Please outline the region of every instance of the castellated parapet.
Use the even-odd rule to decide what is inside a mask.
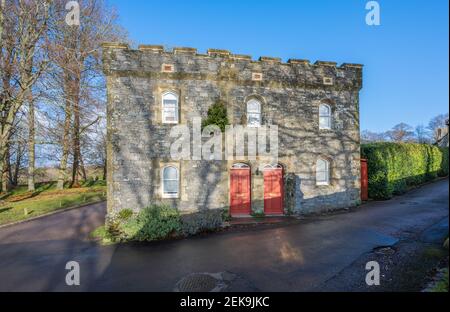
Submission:
[[[176,47],[170,52],[165,51],[162,45],[140,45],[138,50],[131,50],[127,44],[104,43],[105,74],[116,76],[137,76],[151,78],[163,77],[179,79],[233,80],[241,84],[255,84],[252,80],[252,73],[261,73],[263,78],[259,83],[263,86],[277,84],[288,87],[303,87],[308,88],[322,87],[339,90],[358,90],[362,88],[362,65],[345,63],[338,67],[336,62],[316,61],[313,65],[309,60],[289,59],[287,63],[282,63],[281,58],[261,56],[256,62],[250,55],[233,54],[229,51],[217,49],[208,49],[206,54],[199,54],[195,48],[183,47]],[[163,64],[173,64],[173,71],[169,73],[161,71]],[[331,79],[329,83],[324,83],[324,79]]]
[[[357,206],[360,201],[359,91],[362,87],[362,65],[346,63],[339,66],[334,62],[318,61],[312,64],[309,60],[291,59],[285,64],[280,58],[263,56],[255,60],[249,55],[234,54],[227,50],[210,49],[201,55],[195,48],[179,47],[169,52],[159,45],[142,45],[135,51],[125,44],[107,43],[103,45],[103,66],[107,78],[108,98],[108,214],[127,208],[137,210],[155,203],[167,204],[177,208],[184,214],[199,214],[201,222],[209,222],[202,212],[220,213],[224,210],[231,212],[233,187],[230,176],[236,163],[242,163],[250,168],[250,213],[274,212],[268,207],[265,174],[260,170],[263,160],[259,158],[234,161],[172,160],[170,156],[170,132],[175,122],[164,122],[163,97],[170,91],[177,102],[176,124],[189,125],[194,117],[206,118],[209,107],[219,100],[227,105],[228,119],[232,125],[247,125],[249,118],[249,102],[256,101],[260,105],[258,118],[261,125],[277,125],[279,130],[279,163],[277,168],[282,168],[282,214],[304,214]],[[163,170],[169,166],[176,168],[179,177],[177,193],[165,196]]]

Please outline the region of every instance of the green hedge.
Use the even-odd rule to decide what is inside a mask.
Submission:
[[[410,187],[416,185],[432,180],[440,176],[447,176],[449,172],[449,153],[448,148],[441,148],[434,146],[425,144],[403,143],[373,143],[361,145],[361,155],[368,160],[369,197],[375,199],[388,199],[395,195],[403,193]]]

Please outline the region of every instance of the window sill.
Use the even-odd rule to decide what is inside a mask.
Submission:
[[[317,182],[316,185],[319,186],[328,186],[331,184],[328,182]]]
[[[162,198],[165,199],[178,199],[179,197],[179,195],[177,194],[162,194]]]

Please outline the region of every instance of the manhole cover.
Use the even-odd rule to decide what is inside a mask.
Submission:
[[[206,274],[194,274],[186,277],[179,281],[177,285],[177,290],[181,292],[209,292],[213,290],[217,285],[219,281],[215,278],[210,275]]]

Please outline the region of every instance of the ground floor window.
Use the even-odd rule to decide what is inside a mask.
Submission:
[[[318,159],[316,165],[316,184],[319,185],[329,185],[329,179],[330,181],[329,174],[329,161],[328,161],[324,159]]]
[[[168,166],[163,168],[162,173],[162,184],[163,198],[178,198],[179,192],[179,173],[177,168],[173,166]]]

